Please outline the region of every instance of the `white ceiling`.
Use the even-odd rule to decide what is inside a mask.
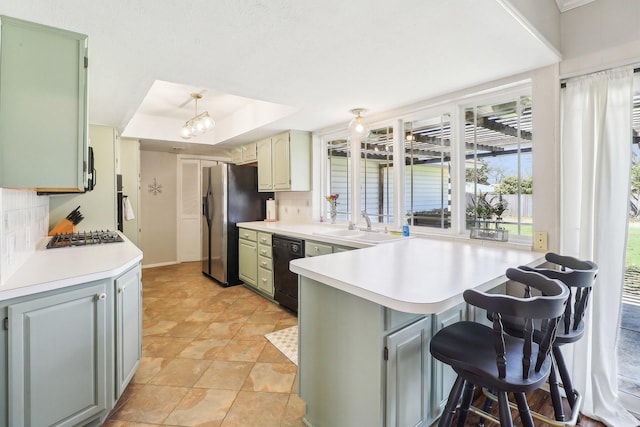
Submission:
[[[412,0],[373,2],[366,0],[189,0],[3,0],[0,4],[2,14],[80,32],[89,35],[89,122],[117,127],[124,136],[142,139],[145,148],[170,149],[175,146],[205,155],[212,147],[225,148],[289,129],[316,130],[350,121],[352,108],[363,107],[371,115],[471,86],[522,72],[560,61],[557,52],[514,18],[506,0]],[[186,144],[179,136],[180,126],[195,113],[190,92],[203,94],[197,111],[207,110],[217,123],[215,130]],[[581,0],[556,0],[563,3]]]

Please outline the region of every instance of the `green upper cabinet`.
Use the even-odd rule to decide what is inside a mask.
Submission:
[[[311,163],[312,159],[311,152],[311,136],[310,132],[292,130],[257,142],[258,178],[258,191],[311,191]]]
[[[7,17],[0,15],[0,187],[25,188],[37,189],[41,191],[83,191],[85,184],[85,173],[87,150],[87,36],[81,34]]]

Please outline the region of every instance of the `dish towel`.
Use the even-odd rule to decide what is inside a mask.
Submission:
[[[123,204],[124,220],[129,221],[135,219],[135,215],[128,197],[123,197],[123,201],[122,202]]]

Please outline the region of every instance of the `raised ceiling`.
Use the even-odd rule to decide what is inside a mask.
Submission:
[[[2,0],[0,14],[7,15],[88,34],[90,58],[89,93],[89,122],[117,127],[124,136],[142,139],[147,148],[169,149],[175,146],[205,154],[211,147],[226,148],[287,129],[317,130],[349,121],[351,108],[365,107],[372,115],[474,85],[559,62],[559,53],[518,18],[508,0],[405,0],[399,2],[284,0],[192,0],[55,0]],[[179,136],[179,127],[195,113],[189,92],[203,93],[198,110],[208,110],[217,122],[215,130],[186,144]]]

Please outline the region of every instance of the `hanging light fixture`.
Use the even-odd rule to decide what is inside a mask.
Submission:
[[[367,110],[363,108],[356,108],[349,111],[356,116],[350,121],[349,128],[353,128],[357,133],[362,133],[364,130],[363,118],[362,118],[361,114]]]
[[[182,128],[180,133],[183,139],[189,139],[200,134],[207,132],[214,128],[215,124],[214,120],[210,117],[208,111],[198,114],[197,104],[198,100],[202,98],[202,95],[197,93],[190,93],[191,97],[195,100],[195,116],[187,121]]]

